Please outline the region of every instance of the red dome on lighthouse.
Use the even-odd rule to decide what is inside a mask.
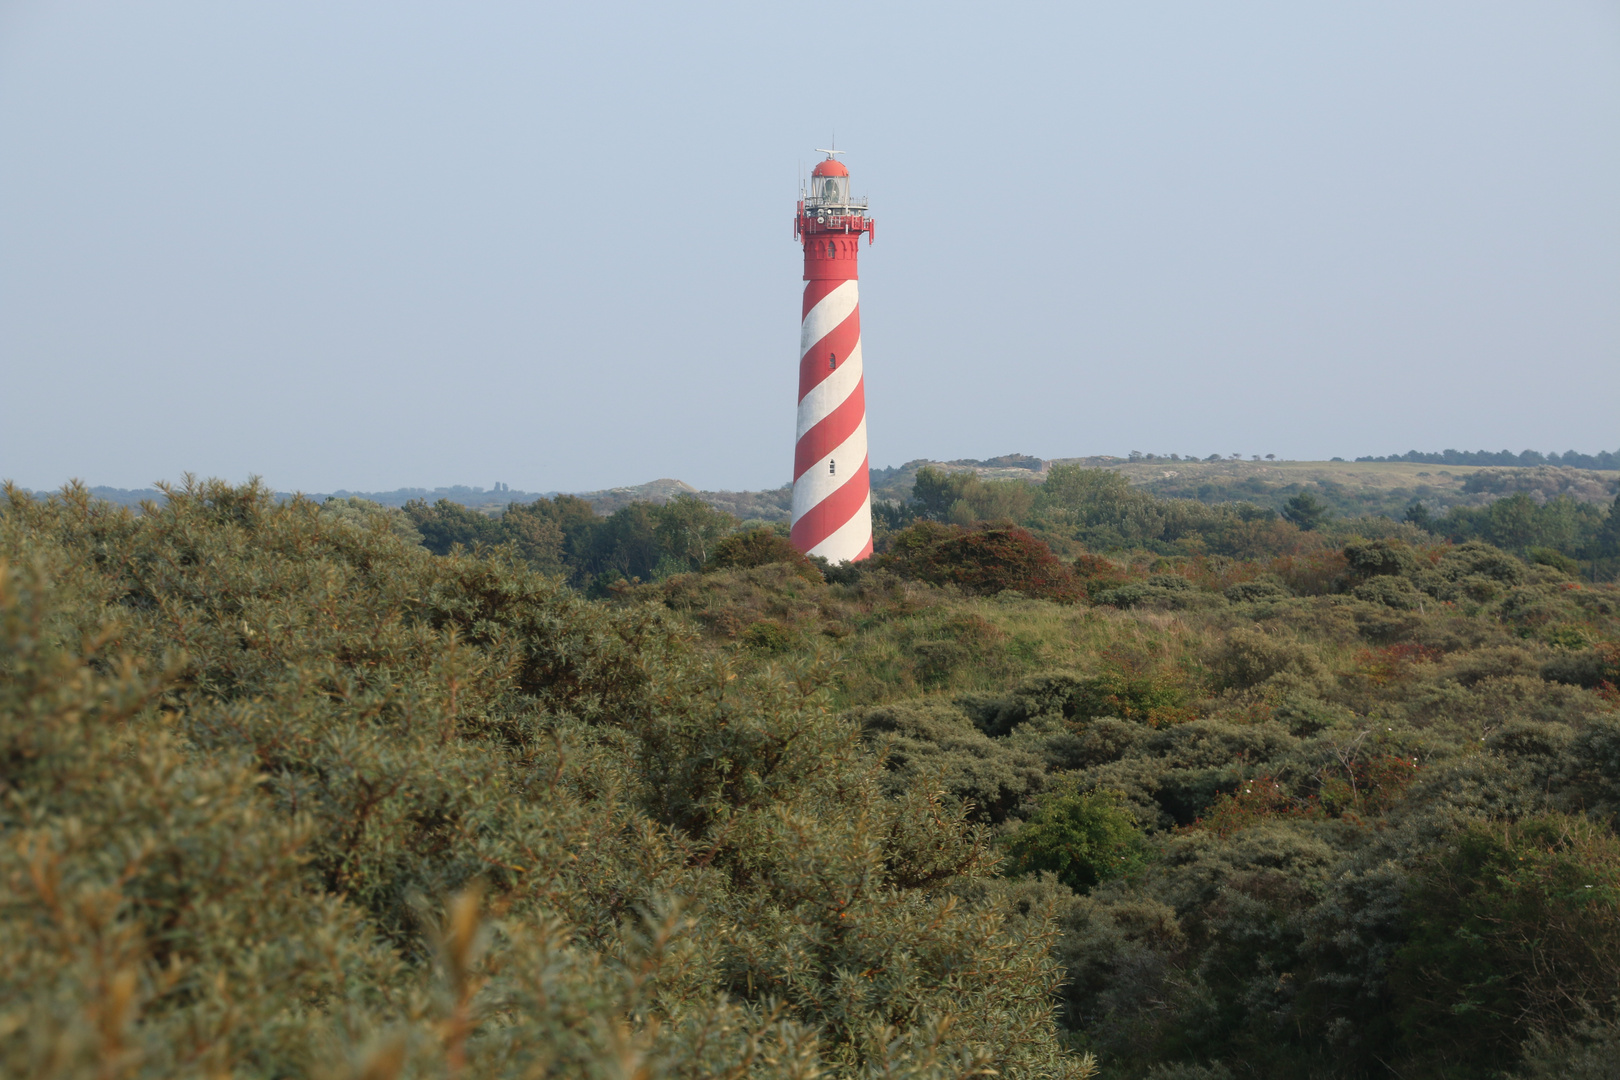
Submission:
[[[813,177],[849,177],[849,172],[847,167],[835,159],[829,158],[816,165],[812,172]]]

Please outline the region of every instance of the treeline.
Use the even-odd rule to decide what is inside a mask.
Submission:
[[[1544,454],[1529,449],[1516,454],[1506,450],[1494,452],[1484,451],[1466,452],[1450,449],[1439,452],[1421,452],[1412,450],[1400,455],[1356,457],[1356,462],[1401,462],[1466,466],[1527,466],[1550,465],[1592,470],[1620,470],[1620,452],[1600,452],[1594,456],[1571,450],[1561,454],[1554,452]]]
[[[1113,470],[1055,464],[1041,483],[982,479],[972,472],[921,468],[907,498],[873,504],[875,549],[886,552],[894,536],[919,520],[966,527],[998,522],[1021,526],[1060,556],[1140,549],[1167,555],[1209,555],[1260,560],[1307,553],[1353,538],[1398,538],[1410,543],[1484,541],[1526,558],[1611,579],[1620,569],[1620,510],[1559,495],[1539,502],[1521,491],[1480,508],[1455,507],[1438,516],[1418,502],[1408,508],[1403,522],[1380,516],[1340,517],[1310,490],[1296,491],[1278,510],[1246,502],[1206,503],[1191,499],[1155,497]],[[603,516],[582,499],[566,496],[512,504],[498,516],[470,510],[446,500],[408,502],[399,521],[436,554],[448,554],[457,544],[467,548],[508,546],[533,569],[560,576],[589,595],[604,596],[618,583],[657,581],[702,569],[711,561],[719,541],[751,525],[690,494],[660,504],[636,502]],[[331,512],[360,513],[354,500],[330,500]],[[781,524],[751,526],[784,532]]]
[[[1166,552],[1194,548],[1223,554],[1256,556],[1288,548],[1299,531],[1272,510],[1246,503],[1206,504],[1184,499],[1161,499],[1134,487],[1122,473],[1073,465],[1054,465],[1042,484],[1011,480],[984,480],[971,472],[947,472],[929,466],[919,470],[910,499],[873,505],[878,547],[887,536],[920,519],[963,526],[1001,520],[1027,527],[1061,553],[1072,549],[1105,550],[1142,547]]]
[[[406,503],[404,515],[421,535],[423,546],[438,555],[449,554],[458,544],[466,548],[508,546],[533,569],[563,577],[573,586],[599,596],[616,581],[655,580],[701,568],[710,558],[717,542],[740,526],[738,519],[687,493],[663,503],[635,502],[607,515],[600,515],[583,499],[567,495],[510,505],[500,515],[486,515],[443,499],[430,506],[420,499]]]
[[[1279,511],[1245,502],[1205,503],[1189,499],[1164,499],[1131,485],[1120,472],[1060,464],[1051,468],[1044,484],[983,480],[969,472],[919,471],[910,501],[874,506],[881,533],[900,529],[918,518],[966,526],[1001,519],[1027,527],[1059,550],[1115,551],[1141,548],[1167,554],[1208,554],[1242,558],[1263,558],[1302,552],[1351,537],[1402,537],[1411,542],[1482,540],[1522,556],[1558,561],[1568,569],[1574,560],[1595,561],[1612,575],[1620,550],[1620,499],[1608,506],[1582,502],[1563,494],[1540,502],[1520,492],[1479,508],[1454,507],[1443,515],[1432,515],[1421,502],[1411,505],[1401,523],[1379,516],[1339,517],[1309,489],[1294,493]]]
[[[1534,561],[1553,564],[1575,573],[1580,561],[1591,562],[1595,574],[1599,565],[1605,565],[1612,576],[1614,562],[1620,555],[1620,497],[1609,508],[1560,496],[1539,503],[1524,493],[1515,493],[1483,507],[1454,507],[1435,519],[1419,501],[1407,511],[1406,521],[1436,536],[1459,543],[1479,539]]]

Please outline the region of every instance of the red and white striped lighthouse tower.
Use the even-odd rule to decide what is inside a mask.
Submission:
[[[857,272],[858,244],[864,232],[871,243],[876,225],[867,215],[867,200],[851,198],[848,170],[829,149],[826,158],[814,168],[808,190],[802,191],[793,229],[804,250],[804,281],[792,512],[791,541],[800,551],[837,563],[864,559],[872,553],[871,514]]]

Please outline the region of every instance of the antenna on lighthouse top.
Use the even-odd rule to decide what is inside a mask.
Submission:
[[[830,158],[834,158],[839,154],[847,152],[834,149],[830,149],[816,148],[816,152],[826,153]]]

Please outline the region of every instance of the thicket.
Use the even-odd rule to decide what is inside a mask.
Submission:
[[[876,559],[846,568],[804,559],[778,534],[685,499],[601,515],[567,496],[478,516],[450,503],[393,513],[360,500],[280,503],[260,488],[191,483],[135,514],[75,489],[42,501],[11,490],[0,520],[0,1071],[18,1075],[670,1075],[1088,1075],[1093,1051],[1110,1077],[1606,1077],[1620,1053],[1620,588],[1585,580],[1615,534],[1615,508],[1498,499],[1473,535],[1379,518],[1291,520],[1263,508],[1154,499],[1107,471],[1055,466],[1043,485],[921,470],[913,500],[889,509]]]
[[[1358,536],[1400,538],[1410,543],[1481,540],[1526,558],[1610,580],[1620,573],[1620,510],[1558,494],[1517,490],[1524,477],[1475,474],[1468,483],[1503,495],[1484,507],[1456,507],[1435,516],[1420,502],[1407,507],[1403,520],[1335,513],[1331,492],[1297,491],[1278,510],[1252,503],[1156,497],[1111,470],[1056,464],[1042,481],[984,481],[972,472],[920,467],[908,498],[874,503],[874,537],[879,554],[920,520],[982,533],[984,525],[1019,529],[1063,557],[1142,550],[1162,555],[1220,556],[1245,560],[1311,556]],[[417,500],[393,517],[395,531],[443,555],[459,544],[470,550],[506,545],[530,566],[599,598],[626,583],[662,580],[709,566],[721,540],[740,531],[783,533],[780,526],[743,521],[689,494],[662,504],[635,502],[603,516],[582,500],[568,495],[511,505],[500,515],[472,511],[444,499],[432,506]],[[338,516],[380,511],[356,498],[327,501],[326,511]]]
[[[1620,1040],[1620,590],[1543,544],[1504,547],[1382,519],[1293,521],[1261,508],[1152,499],[1108,472],[1058,466],[1042,486],[925,472],[868,563],[837,568],[803,558],[778,534],[688,502],[599,515],[567,496],[485,517],[445,504],[393,513],[357,500],[279,503],[261,488],[191,483],[135,514],[73,489],[45,501],[10,491],[0,527],[0,1072],[33,1076],[805,1076],[1089,1075],[1088,1052],[1114,1077],[1612,1077]]]
[[[1481,508],[1453,507],[1443,516],[1433,519],[1419,502],[1407,511],[1406,520],[1434,534],[1456,542],[1481,540],[1523,556],[1574,570],[1578,561],[1611,562],[1620,554],[1620,496],[1608,507],[1577,501],[1564,494],[1539,503],[1525,493],[1513,493]]]
[[[583,499],[566,495],[523,503],[513,502],[500,515],[487,515],[443,499],[431,506],[419,500],[406,503],[403,517],[419,532],[423,545],[436,554],[447,554],[458,545],[468,548],[507,546],[533,569],[565,578],[572,586],[600,597],[616,582],[661,578],[702,568],[712,556],[718,543],[740,526],[737,519],[695,496],[684,493],[663,504],[634,502],[602,517]]]
[[[335,515],[303,501],[279,503],[263,488],[190,483],[139,514],[93,501],[81,488],[41,501],[11,489],[0,517],[0,1011],[0,1073],[28,1077],[255,1076],[948,1077],[1089,1075],[1090,1065],[1061,1048],[1050,1007],[1058,978],[1044,909],[1011,908],[995,886],[996,849],[960,805],[930,786],[893,793],[857,722],[830,710],[814,662],[759,663],[700,645],[659,605],[593,603],[505,551],[439,557],[398,537],[388,515]]]
[[[1620,590],[1475,540],[1455,545],[1414,529],[1373,537],[1296,530],[1283,553],[1253,559],[1132,547],[1070,559],[1080,595],[1055,602],[1005,590],[967,589],[905,553],[942,538],[1005,531],[1005,526],[948,526],[924,520],[891,537],[890,553],[839,582],[818,583],[764,566],[676,578],[625,593],[622,603],[655,600],[690,622],[714,648],[761,662],[835,651],[841,658],[831,692],[886,760],[891,797],[931,786],[953,798],[1005,853],[1001,879],[972,887],[1058,914],[1061,1022],[1073,1047],[1096,1051],[1108,1077],[1613,1077],[1620,1030]],[[1128,490],[1082,477],[1101,497],[1135,500]],[[765,651],[757,628],[769,625],[777,643]]]

